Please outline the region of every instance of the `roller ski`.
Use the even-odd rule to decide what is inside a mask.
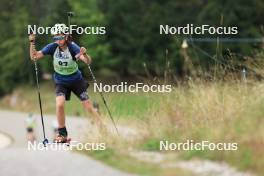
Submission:
[[[62,143],[70,144],[71,138],[68,138],[68,134],[66,128],[66,127],[62,128],[58,128],[58,133],[55,138],[53,142],[55,143],[59,143],[57,144],[61,143],[64,144]]]
[[[53,143],[58,144],[65,144],[70,145],[71,139],[72,138],[67,138],[69,137],[65,136],[58,134],[54,140]]]

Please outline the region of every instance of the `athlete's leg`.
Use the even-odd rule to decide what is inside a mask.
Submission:
[[[57,142],[65,142],[67,141],[67,137],[68,135],[67,130],[65,124],[65,110],[64,112],[65,102],[66,100],[70,100],[71,91],[70,90],[67,85],[61,84],[56,84],[56,111],[58,126],[58,134],[54,141]]]
[[[58,124],[58,128],[64,128],[65,126],[65,114],[64,110],[65,102],[65,96],[57,96],[56,99],[56,113]]]
[[[100,117],[98,113],[94,107],[93,106],[92,102],[89,100],[83,100],[82,103],[83,107],[94,117],[100,119]]]
[[[102,118],[93,106],[92,102],[89,99],[88,93],[87,92],[88,84],[85,80],[81,80],[72,86],[72,90],[76,96],[80,99],[85,110],[91,115],[92,119],[97,125],[100,128],[101,132],[105,131],[105,128],[102,122]]]
[[[92,102],[91,101],[87,99],[88,100],[84,100],[83,99],[82,104],[85,110],[90,113],[93,119],[100,128],[101,129],[105,128],[104,127],[104,125],[103,125],[101,117],[93,106]]]
[[[67,130],[65,124],[65,114],[64,110],[65,102],[65,96],[61,95],[63,96],[57,96],[56,99],[56,112],[58,124],[58,133],[55,139],[54,140],[54,141],[59,143],[64,142],[68,141],[67,140],[67,136],[68,136]]]
[[[98,112],[97,111],[94,107],[92,103],[88,98],[88,95],[87,98],[85,98],[81,99],[82,103],[83,106],[86,111],[90,114],[91,114],[92,119],[96,124],[99,128],[101,132],[101,133],[105,133],[107,132],[106,129],[105,125],[103,124],[102,119]]]

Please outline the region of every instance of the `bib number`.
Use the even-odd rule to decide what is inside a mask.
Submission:
[[[61,66],[68,66],[68,62],[57,61],[59,62],[57,63]]]

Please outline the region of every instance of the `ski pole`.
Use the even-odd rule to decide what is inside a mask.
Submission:
[[[103,94],[102,91],[99,91],[101,97],[106,108],[112,122],[118,135],[119,135],[119,133],[114,120],[112,116],[111,112],[107,104]],[[95,84],[97,84],[97,81],[89,64],[87,64],[89,71]]]
[[[42,143],[44,144],[45,147],[48,142],[48,139],[46,137],[45,130],[44,121],[42,107],[42,102],[41,100],[40,89],[38,75],[38,71],[37,62],[35,58],[34,59],[35,73],[36,79],[37,91],[38,95],[39,109],[40,107],[41,119],[42,127],[43,135],[44,139]]]

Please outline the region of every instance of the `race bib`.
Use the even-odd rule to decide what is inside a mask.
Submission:
[[[56,72],[62,75],[69,75],[75,73],[77,70],[78,72],[78,66],[76,62],[77,61],[74,61],[68,48],[66,50],[62,51],[61,51],[58,46],[53,56],[53,64],[55,72]]]

